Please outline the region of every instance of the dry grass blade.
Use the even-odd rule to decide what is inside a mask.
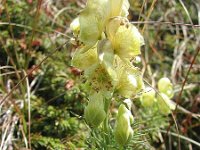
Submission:
[[[62,47],[66,45],[67,42],[65,42],[65,43],[58,47],[51,53],[44,58],[41,62],[28,73],[17,83],[5,97],[1,99],[0,104],[2,104],[12,93],[27,77],[31,74],[34,72],[32,71],[34,71],[41,66],[41,64],[45,61],[57,51],[61,49]]]

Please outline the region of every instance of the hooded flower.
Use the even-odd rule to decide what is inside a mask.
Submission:
[[[127,16],[129,7],[129,3],[128,0],[88,0],[87,3],[86,8],[81,12],[79,17],[80,27],[80,41],[87,45],[95,45],[98,40],[100,40],[103,34],[105,27],[106,24],[110,18],[117,16]]]
[[[144,44],[144,40],[142,36],[139,32],[137,28],[133,25],[129,23],[127,19],[122,17],[117,17],[115,18],[110,20],[106,28],[106,32],[108,36],[108,38],[111,42],[115,53],[116,54],[123,60],[125,59],[129,59],[135,57],[135,56],[140,54],[140,46]]]
[[[128,65],[126,64],[117,57],[116,62],[115,60],[117,78],[117,82],[115,82],[115,88],[116,92],[123,96],[127,98],[132,98],[130,97],[134,96],[144,88],[144,84],[142,78],[142,76],[138,68],[132,67],[134,66]]]

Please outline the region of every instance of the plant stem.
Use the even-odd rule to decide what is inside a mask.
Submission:
[[[110,142],[109,137],[110,133],[108,132],[110,132],[109,127],[109,107],[111,102],[111,98],[107,99],[105,99],[104,102],[104,107],[106,114],[107,114],[105,119],[103,123],[103,129],[105,134],[103,135],[105,135],[104,138],[107,146],[108,145],[109,145]],[[108,148],[106,147],[105,147],[105,150]]]

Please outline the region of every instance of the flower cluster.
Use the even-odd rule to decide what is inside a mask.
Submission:
[[[127,98],[136,95],[143,87],[142,77],[139,69],[131,64],[130,60],[140,54],[140,46],[144,44],[143,38],[139,32],[137,28],[130,23],[127,18],[129,6],[128,0],[88,0],[86,7],[75,20],[71,23],[71,27],[77,40],[81,43],[75,53],[72,60],[72,65],[84,71],[84,74],[91,86],[93,90],[104,93],[105,92],[113,93],[115,92]]]
[[[114,94],[126,98],[130,98],[134,96],[144,88],[144,85],[140,71],[137,67],[132,65],[131,61],[140,54],[140,48],[144,43],[143,38],[136,27],[129,22],[127,18],[128,14],[129,4],[128,0],[88,0],[85,8],[81,11],[79,16],[71,23],[70,27],[74,34],[76,43],[79,43],[78,47],[72,58],[72,65],[84,71],[84,76],[87,80],[87,83],[90,87],[88,93],[90,94],[88,105],[85,109],[85,118],[88,124],[92,127],[99,127],[106,117],[105,101],[112,98]],[[121,132],[116,132],[115,136],[118,143],[124,144],[130,138],[132,133],[130,117],[128,110],[125,106],[120,106],[118,116],[116,120],[116,130]],[[118,140],[124,137],[124,141]]]

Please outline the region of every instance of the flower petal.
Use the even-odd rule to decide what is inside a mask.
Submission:
[[[132,67],[134,66],[129,66],[127,65],[123,62],[118,60],[119,61],[116,69],[117,77],[118,80],[117,81],[115,84],[115,88],[118,93],[127,98],[130,98],[135,95],[139,92],[144,88],[144,84],[142,78],[142,76],[140,72],[137,68]]]
[[[108,36],[108,38],[111,42],[115,52],[121,59],[129,59],[134,57],[140,54],[140,46],[144,44],[144,40],[142,36],[139,32],[137,28],[128,22],[126,18],[120,17],[116,17],[118,18],[111,19],[106,28],[106,32]]]
[[[80,41],[87,45],[94,45],[101,37],[105,24],[108,19],[109,14],[109,10],[107,5],[109,4],[109,0],[88,0],[86,8],[81,12],[79,17],[80,25]]]
[[[72,65],[80,69],[84,70],[88,68],[97,63],[98,63],[97,53],[97,49],[94,47],[86,51],[85,52],[85,47],[84,47],[81,49],[76,51],[72,59]]]

